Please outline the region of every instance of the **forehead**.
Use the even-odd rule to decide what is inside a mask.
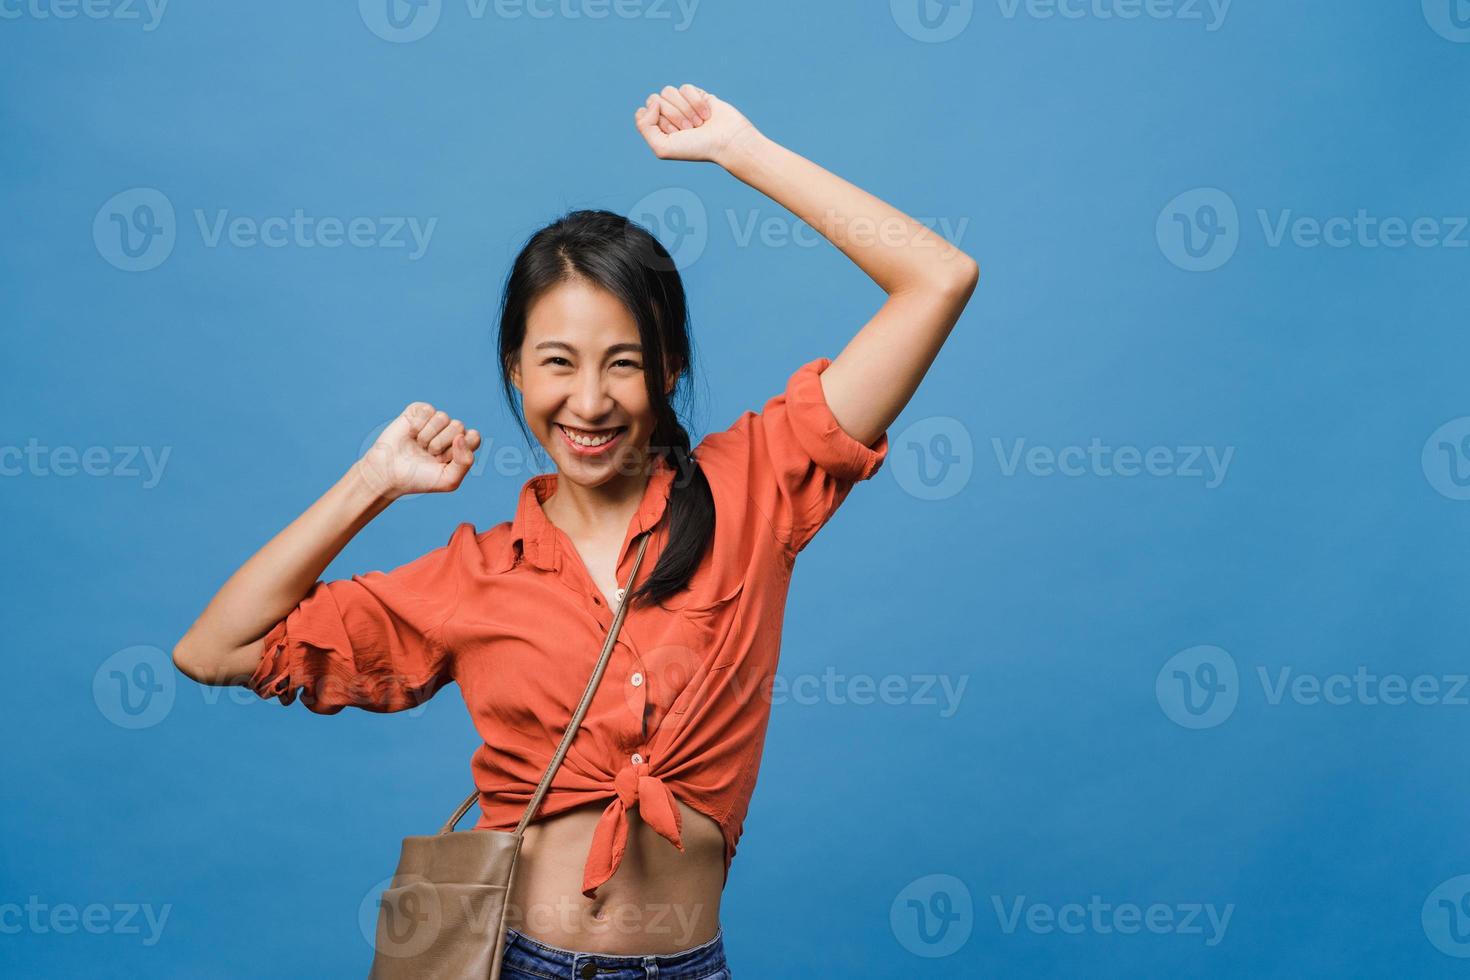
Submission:
[[[603,347],[616,343],[637,342],[639,337],[636,320],[618,298],[601,288],[582,280],[572,280],[558,284],[542,293],[528,309],[525,344],[532,346],[547,340],[561,340],[577,346]]]

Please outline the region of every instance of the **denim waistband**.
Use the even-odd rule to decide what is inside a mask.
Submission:
[[[603,980],[699,980],[718,973],[726,967],[722,927],[717,928],[715,937],[697,946],[669,954],[621,955],[581,952],[555,947],[531,938],[513,928],[507,927],[503,966],[558,980],[582,980],[593,977]]]

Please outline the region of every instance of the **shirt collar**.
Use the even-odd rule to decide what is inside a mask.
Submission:
[[[536,567],[553,571],[558,565],[559,549],[555,528],[546,516],[541,503],[553,494],[557,485],[558,473],[553,471],[530,477],[521,489],[511,531],[512,561],[518,542],[523,557]],[[653,455],[652,468],[643,496],[624,543],[624,549],[631,537],[652,528],[658,523],[666,509],[675,470],[661,455]]]

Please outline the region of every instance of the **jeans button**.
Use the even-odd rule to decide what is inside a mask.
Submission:
[[[598,971],[598,967],[596,963],[592,961],[588,961],[584,963],[579,972],[581,977],[585,980],[594,977]]]

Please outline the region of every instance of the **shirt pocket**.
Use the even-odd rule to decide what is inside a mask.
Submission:
[[[682,638],[695,653],[700,664],[709,662],[711,671],[733,664],[735,651],[731,642],[738,620],[744,581],[738,581],[732,585],[716,591],[716,598],[692,601],[677,610]]]

